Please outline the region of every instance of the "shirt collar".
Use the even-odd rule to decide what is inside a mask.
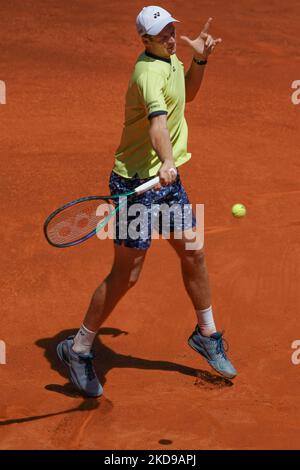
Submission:
[[[171,59],[163,58],[153,54],[147,51],[145,51],[145,55],[152,58],[163,61],[167,63],[171,64]]]

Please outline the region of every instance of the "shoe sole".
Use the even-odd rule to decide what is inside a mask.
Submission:
[[[89,398],[96,398],[101,396],[103,392],[101,390],[101,393],[97,395],[90,395],[85,392],[80,386],[79,384],[73,376],[71,367],[64,357],[62,343],[59,343],[56,348],[57,354],[62,363],[68,367],[70,374],[69,373],[72,382],[76,388],[80,391],[81,394]]]
[[[227,379],[231,379],[235,378],[237,374],[233,375],[226,375],[217,369],[212,365],[201,351],[199,351],[199,350],[192,338],[189,338],[188,341],[189,346],[199,354],[201,354],[206,360],[212,369],[213,369],[219,374],[223,377]]]

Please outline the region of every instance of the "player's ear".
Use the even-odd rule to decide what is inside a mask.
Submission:
[[[151,37],[148,35],[144,35],[140,38],[142,38],[142,41],[145,46],[149,45],[151,42]]]

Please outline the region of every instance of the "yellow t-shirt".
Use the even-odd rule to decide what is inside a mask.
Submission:
[[[140,178],[147,178],[157,175],[162,162],[152,147],[149,134],[150,123],[149,119],[155,115],[167,114],[167,123],[173,150],[173,157],[177,168],[192,157],[187,151],[188,127],[184,116],[185,102],[185,80],[184,67],[175,54],[168,59],[162,59],[145,52],[139,56],[129,83],[125,103],[125,120],[120,144],[115,153],[115,163],[113,171],[123,177],[131,178],[136,175]]]

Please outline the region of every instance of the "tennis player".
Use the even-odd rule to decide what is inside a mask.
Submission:
[[[140,196],[139,202],[149,209],[152,204],[168,204],[171,208],[175,203],[181,207],[189,205],[189,200],[180,178],[178,167],[187,163],[191,156],[187,151],[188,128],[184,115],[185,103],[194,100],[200,87],[209,56],[222,40],[213,38],[209,33],[212,18],[208,19],[199,36],[193,40],[185,36],[180,37],[191,49],[193,58],[187,73],[184,72],[184,64],[176,57],[176,35],[175,24],[177,20],[166,10],[157,6],[149,6],[142,9],[136,20],[136,27],[145,49],[137,59],[129,84],[126,96],[125,113],[125,121],[120,144],[115,155],[115,163],[109,182],[111,194],[126,193],[158,174],[160,178],[160,187],[148,191]],[[120,238],[117,218],[117,233],[114,243],[115,255],[111,271],[93,294],[87,313],[77,334],[59,343],[57,350],[59,357],[68,368],[71,379],[76,386],[84,395],[92,397],[100,396],[103,391],[93,366],[92,344],[99,328],[108,317],[122,297],[136,284],[144,262],[147,251],[151,243],[151,226],[148,236]],[[230,379],[236,377],[236,371],[225,352],[222,333],[216,330],[213,314],[207,269],[203,247],[187,251],[186,246],[191,231],[195,231],[195,216],[187,218],[190,222],[173,217],[170,221],[170,232],[182,231],[182,238],[171,236],[168,241],[180,258],[184,285],[195,309],[197,324],[188,341],[189,345],[207,360],[210,365],[223,376]]]

